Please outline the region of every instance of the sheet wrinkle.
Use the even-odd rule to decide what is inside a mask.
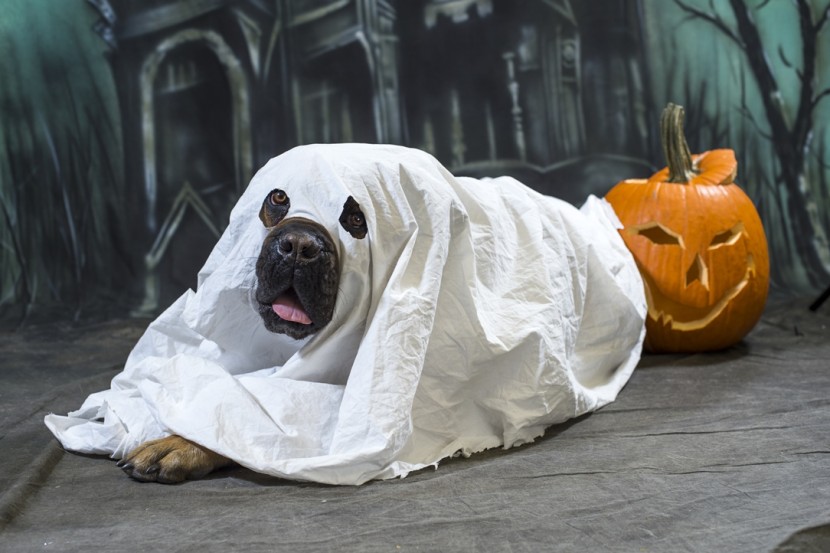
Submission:
[[[337,484],[359,484],[371,479],[400,477],[459,452],[471,453],[498,446],[509,447],[534,440],[550,426],[612,402],[638,362],[644,331],[645,301],[636,265],[619,238],[610,206],[593,197],[581,211],[561,201],[539,195],[512,178],[483,179],[455,178],[429,154],[396,146],[352,145],[300,146],[270,161],[257,173],[231,213],[229,225],[200,272],[198,290],[186,293],[148,327],[110,389],[90,396],[82,409],[64,417],[50,414],[45,422],[65,447],[79,451],[106,451],[118,457],[152,436],[177,433],[257,471],[275,476]],[[301,214],[325,226],[338,246],[341,277],[332,321],[314,337],[299,342],[267,332],[252,307],[254,278],[251,268],[266,232],[257,217],[262,201],[274,187],[286,191],[292,201],[288,217]],[[369,230],[365,239],[355,239],[339,225],[339,216],[348,195],[360,204]]]

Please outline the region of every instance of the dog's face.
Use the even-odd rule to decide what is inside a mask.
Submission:
[[[257,309],[267,329],[273,332],[285,334],[296,339],[302,339],[316,332],[330,322],[333,314],[340,278],[338,250],[333,238],[323,225],[304,217],[290,216],[291,204],[288,194],[284,190],[274,189],[264,199],[259,216],[269,232],[264,240],[256,265],[257,288],[255,294]],[[366,219],[356,201],[350,195],[344,205],[338,223],[355,239],[364,239],[367,233]]]

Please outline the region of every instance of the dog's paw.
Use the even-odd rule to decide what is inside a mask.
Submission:
[[[228,459],[183,438],[175,435],[146,442],[136,448],[116,464],[130,477],[143,482],[156,482],[170,484],[181,482],[187,479],[200,479],[215,469],[231,464]]]

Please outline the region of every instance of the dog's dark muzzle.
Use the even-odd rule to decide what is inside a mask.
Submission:
[[[331,321],[339,280],[338,260],[335,245],[328,232],[321,225],[304,218],[289,218],[282,221],[271,230],[265,239],[256,265],[257,287],[255,295],[258,304],[257,308],[268,330],[300,339],[312,334]]]

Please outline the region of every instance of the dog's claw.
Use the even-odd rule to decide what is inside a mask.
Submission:
[[[136,468],[131,462],[121,468],[128,477],[139,482],[150,482],[159,481],[158,477],[159,469],[158,465],[154,465],[143,471]]]

